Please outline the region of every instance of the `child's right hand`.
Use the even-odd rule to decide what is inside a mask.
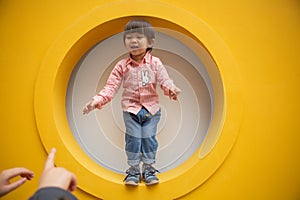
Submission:
[[[93,101],[88,102],[84,107],[83,110],[83,114],[87,114],[91,111],[96,108],[97,104],[97,102],[96,102],[92,100]]]

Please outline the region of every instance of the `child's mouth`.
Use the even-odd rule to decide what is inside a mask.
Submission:
[[[140,48],[137,46],[132,46],[130,47],[132,50],[136,50]]]

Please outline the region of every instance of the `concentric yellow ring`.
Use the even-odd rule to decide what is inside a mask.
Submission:
[[[57,165],[62,165],[74,171],[79,180],[79,188],[90,194],[103,199],[116,199],[119,195],[124,199],[142,196],[149,198],[174,199],[186,194],[202,184],[214,173],[226,158],[237,136],[242,116],[242,110],[243,104],[239,74],[232,57],[223,40],[202,20],[177,7],[154,1],[150,3],[145,2],[143,7],[132,4],[131,9],[139,10],[139,16],[145,16],[155,27],[157,23],[162,27],[176,30],[187,34],[195,39],[204,46],[209,54],[205,55],[198,55],[206,66],[213,66],[207,69],[212,81],[215,97],[215,107],[210,128],[203,144],[199,149],[198,153],[194,154],[190,159],[178,167],[160,175],[161,183],[151,189],[141,186],[133,190],[125,187],[122,183],[122,176],[107,170],[96,164],[84,153],[76,142],[70,130],[66,114],[65,104],[68,81],[72,71],[77,62],[93,45],[107,37],[122,31],[123,26],[131,16],[129,9],[123,9],[128,5],[124,3],[109,4],[94,9],[76,21],[58,37],[49,50],[43,61],[36,84],[35,95],[35,107],[36,121],[42,142],[47,150],[54,146],[58,149]],[[198,178],[190,178],[195,176]]]

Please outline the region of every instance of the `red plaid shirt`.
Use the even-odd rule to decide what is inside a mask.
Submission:
[[[118,91],[123,81],[123,91],[121,103],[123,111],[130,112],[134,114],[137,114],[143,106],[153,115],[160,109],[158,95],[156,91],[156,85],[159,84],[164,92],[165,95],[169,95],[170,90],[174,90],[175,86],[169,76],[165,68],[159,58],[153,56],[147,52],[141,64],[137,63],[129,57],[127,59],[123,59],[118,62],[112,71],[104,88],[95,96],[93,98],[97,103],[97,108],[100,109],[107,103],[110,102],[115,95]]]

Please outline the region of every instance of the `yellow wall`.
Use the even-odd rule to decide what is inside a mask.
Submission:
[[[232,57],[238,68],[239,86],[242,90],[243,98],[243,115],[239,125],[238,136],[232,149],[226,160],[212,176],[204,183],[180,199],[291,199],[295,200],[300,198],[300,162],[299,151],[300,139],[298,127],[299,117],[299,95],[300,55],[300,3],[296,0],[288,0],[262,1],[258,0],[246,1],[218,1],[214,0],[192,1],[173,1],[169,0],[150,1],[157,5],[162,5],[170,9],[159,10],[162,6],[157,9],[149,7],[148,1],[139,0],[109,1],[88,0],[48,1],[29,0],[25,1],[10,0],[0,2],[0,60],[1,124],[0,169],[18,166],[23,166],[35,171],[37,178],[2,199],[25,199],[33,193],[37,186],[39,177],[46,155],[36,123],[34,108],[34,96],[37,79],[46,54],[52,46],[70,27],[96,8],[103,8],[103,16],[109,15],[111,7],[117,7],[115,18],[143,14],[142,10],[149,8],[149,15],[158,17],[162,16],[175,15],[174,9],[179,9],[207,24],[221,39],[231,53]],[[98,199],[79,189],[74,193],[81,199]],[[192,24],[185,21],[185,17],[181,15],[180,24]],[[133,191],[121,193],[126,200],[126,195],[134,195]],[[191,174],[190,178],[182,182],[198,179]],[[105,186],[95,185],[100,191]],[[162,191],[153,189],[149,194]],[[208,44],[217,47],[219,44]],[[220,69],[228,73],[228,69]],[[58,159],[63,156],[58,153]]]

